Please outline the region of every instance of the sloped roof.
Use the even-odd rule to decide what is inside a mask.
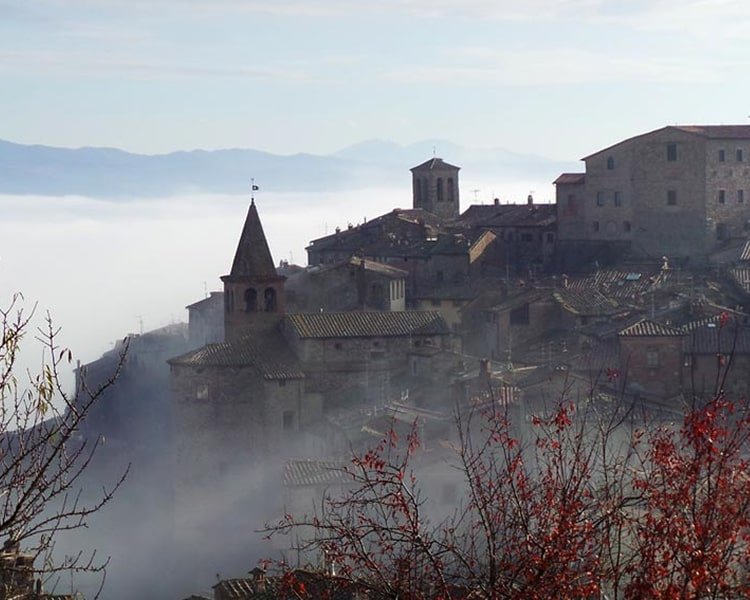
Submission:
[[[434,157],[410,169],[411,171],[429,169],[427,170],[432,170],[453,169],[458,170],[461,168],[450,164],[446,162],[441,158]]]
[[[586,160],[623,144],[629,142],[651,135],[658,132],[670,129],[681,131],[687,133],[701,136],[710,139],[750,139],[750,125],[686,125],[676,126],[667,126],[628,138],[597,151],[581,159]]]
[[[238,578],[236,579],[228,579],[219,581],[213,588],[215,591],[215,595],[221,595],[222,598],[226,598],[232,600],[247,600],[255,595],[256,592],[253,579],[247,578]]]
[[[740,255],[739,260],[745,262],[750,261],[750,241],[746,241],[741,251]]]
[[[286,321],[299,338],[336,338],[359,337],[395,337],[413,335],[436,335],[448,334],[450,330],[440,313],[436,311],[365,312],[351,312],[309,313],[291,314],[286,316]]]
[[[283,481],[283,486],[305,486],[328,485],[353,481],[351,475],[344,471],[344,465],[332,461],[316,460],[309,459],[305,460],[289,460],[284,464]]]
[[[596,316],[613,314],[618,311],[619,307],[618,303],[614,300],[608,298],[595,289],[591,290],[561,289],[554,292],[553,296],[564,309],[573,314],[589,316],[590,315]]]
[[[471,227],[537,227],[551,225],[556,222],[557,208],[556,204],[508,204],[472,205],[457,218],[456,224]]]
[[[635,337],[655,337],[680,336],[684,334],[680,329],[658,323],[654,321],[644,319],[618,332],[620,336]]]
[[[686,353],[703,354],[744,354],[750,354],[750,328],[731,325],[720,327],[716,325],[712,326],[708,325],[694,329],[686,336],[683,345],[683,349]]]
[[[750,293],[750,267],[736,267],[729,270],[730,279],[746,293]]]
[[[711,139],[750,139],[750,125],[686,125],[682,126],[674,126],[674,128],[690,133],[696,134]]]
[[[585,183],[585,173],[561,173],[553,183],[555,185],[581,184]]]
[[[206,367],[250,367],[256,369],[264,379],[302,379],[304,375],[297,359],[288,347],[280,334],[274,333],[259,337],[250,335],[234,341],[208,345],[175,358],[168,360],[169,364]]]
[[[262,227],[254,201],[252,201],[248,211],[229,275],[230,278],[250,278],[263,279],[276,278],[277,274],[264,232]]]

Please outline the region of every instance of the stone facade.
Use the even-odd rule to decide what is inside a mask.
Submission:
[[[556,180],[560,247],[563,253],[580,260],[598,255],[601,260],[607,260],[607,250],[611,254],[631,253],[636,256],[656,258],[662,256],[688,259],[700,264],[727,239],[745,236],[750,215],[750,126],[670,126],[620,142],[585,158],[586,173],[564,174]]]
[[[457,218],[460,212],[458,177],[458,172],[460,168],[446,163],[440,158],[433,158],[411,169],[412,174],[413,208],[420,208],[435,214],[445,219]]]

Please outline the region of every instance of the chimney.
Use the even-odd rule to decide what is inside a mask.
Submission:
[[[569,279],[567,275],[566,274],[562,274],[561,278],[562,280],[562,287],[564,288],[568,288],[569,286]]]
[[[500,203],[500,199],[498,198],[494,198],[494,204],[495,206],[499,206]]]
[[[533,200],[533,195],[530,193],[527,198],[527,205],[532,206],[534,201]]]
[[[260,567],[256,567],[250,573],[252,576],[256,595],[257,594],[266,592],[266,578],[265,580],[266,573],[265,569]]]
[[[481,385],[489,386],[491,378],[490,361],[487,359],[480,359],[480,364],[479,369],[478,380]]]

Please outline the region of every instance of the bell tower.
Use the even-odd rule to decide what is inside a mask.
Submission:
[[[413,208],[421,208],[448,220],[457,218],[460,212],[459,203],[458,172],[461,168],[446,163],[440,158],[435,157],[411,169],[413,184]]]
[[[275,326],[285,314],[285,296],[284,283],[286,278],[277,274],[253,198],[249,208],[232,265],[230,273],[221,277],[224,287],[225,341],[232,341],[250,333],[262,334]]]

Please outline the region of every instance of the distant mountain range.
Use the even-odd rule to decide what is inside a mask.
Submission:
[[[462,167],[462,179],[489,181],[537,181],[548,184],[562,171],[579,168],[573,161],[566,163],[538,156],[521,154],[501,149],[470,149],[442,140],[425,141],[405,146],[386,141],[372,140],[350,146],[330,155],[313,155],[309,154],[277,155],[251,149],[197,150],[155,155],[135,154],[112,148],[83,148],[75,149],[19,144],[0,140],[0,194],[81,195],[114,199],[176,195],[183,193],[248,193],[251,176],[266,191],[320,191],[410,185],[409,169],[433,156],[433,149],[449,163]]]

